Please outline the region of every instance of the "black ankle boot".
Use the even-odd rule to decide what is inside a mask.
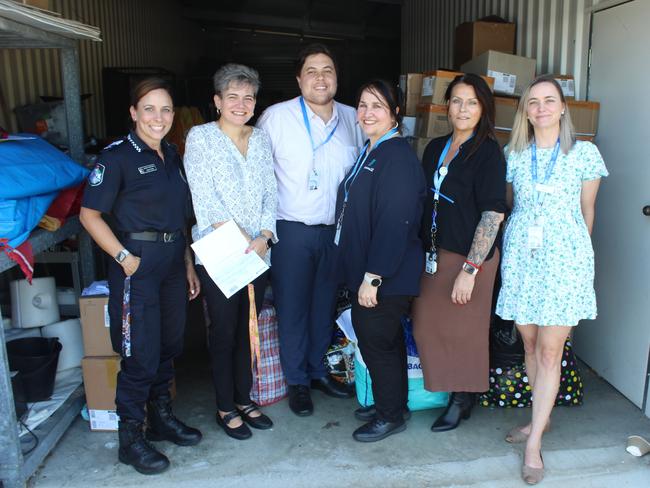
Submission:
[[[146,434],[148,440],[153,441],[158,441],[167,440],[181,446],[190,446],[199,443],[202,438],[201,432],[186,425],[174,416],[171,407],[171,397],[168,395],[163,395],[150,400],[147,404],[147,416],[148,424]]]
[[[163,472],[170,464],[168,458],[157,450],[145,440],[143,433],[143,425],[141,422],[127,419],[124,419],[119,422],[118,432],[119,440],[119,452],[118,457],[120,462],[128,465],[132,465],[139,473],[146,474],[157,474]]]
[[[453,392],[450,397],[449,404],[444,412],[434,423],[431,428],[432,431],[437,432],[441,432],[455,429],[459,425],[460,421],[468,419],[470,416],[474,401],[474,394],[465,392]]]

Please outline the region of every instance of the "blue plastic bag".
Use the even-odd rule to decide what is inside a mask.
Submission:
[[[448,392],[430,392],[425,389],[423,377],[416,345],[412,332],[412,323],[408,317],[404,317],[402,323],[404,330],[407,354],[408,382],[408,408],[413,411],[445,407],[448,403]],[[358,349],[355,355],[355,383],[358,402],[363,406],[374,405],[374,400],[372,390],[372,382],[368,370]]]

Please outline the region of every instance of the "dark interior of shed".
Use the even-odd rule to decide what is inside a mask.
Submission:
[[[229,62],[245,64],[258,70],[262,84],[257,101],[256,116],[270,105],[298,95],[294,66],[296,56],[302,47],[315,42],[326,44],[337,58],[339,67],[337,100],[353,105],[358,86],[372,78],[380,77],[397,83],[400,67],[401,0],[224,0],[217,2],[210,0],[182,0],[184,18],[201,30],[204,41],[204,54],[195,65],[187,67],[187,74],[159,72],[174,81],[176,105],[196,106],[206,120],[214,120],[213,91],[211,77],[220,66]],[[105,90],[104,106],[112,108],[106,111],[108,136],[119,136],[125,132],[128,121],[118,114],[128,113],[128,89]],[[133,79],[150,72],[137,67],[131,70],[107,68],[103,72],[104,86],[128,85]]]

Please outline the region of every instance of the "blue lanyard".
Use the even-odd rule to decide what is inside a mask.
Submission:
[[[303,97],[301,95],[300,101],[303,118],[305,126],[309,136],[312,147],[313,153],[318,149],[330,141],[334,134],[338,126],[340,119],[339,118],[331,131],[324,141],[317,145],[315,145],[311,131],[309,119],[307,112],[306,105]]]
[[[534,187],[539,183],[538,176],[538,168],[537,157],[536,144],[534,141],[531,145],[531,166],[532,180],[534,188],[533,189],[535,200],[535,202],[541,204],[539,197],[539,191]],[[549,180],[556,164],[560,148],[560,139],[557,140],[543,180],[542,179],[542,184],[546,184]]]
[[[451,146],[452,140],[450,136],[439,158],[436,170],[433,175],[433,186],[432,190],[434,193],[434,198],[437,202],[441,196],[448,201],[453,204],[453,200],[440,192],[441,186],[448,173],[448,169],[454,159],[458,154],[457,150],[452,160],[446,167],[442,167],[442,166]]]
[[[397,127],[393,128],[381,137],[372,148],[369,148],[370,144],[370,141],[366,142],[352,170],[344,182],[344,203],[346,204],[348,200],[350,189],[355,180],[362,168],[370,153],[379,147],[381,143],[390,138],[398,132]]]

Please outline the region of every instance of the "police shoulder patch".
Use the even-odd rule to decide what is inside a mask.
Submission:
[[[103,178],[105,170],[105,166],[100,163],[96,163],[94,168],[88,177],[88,181],[91,186],[99,186],[103,182]]]

